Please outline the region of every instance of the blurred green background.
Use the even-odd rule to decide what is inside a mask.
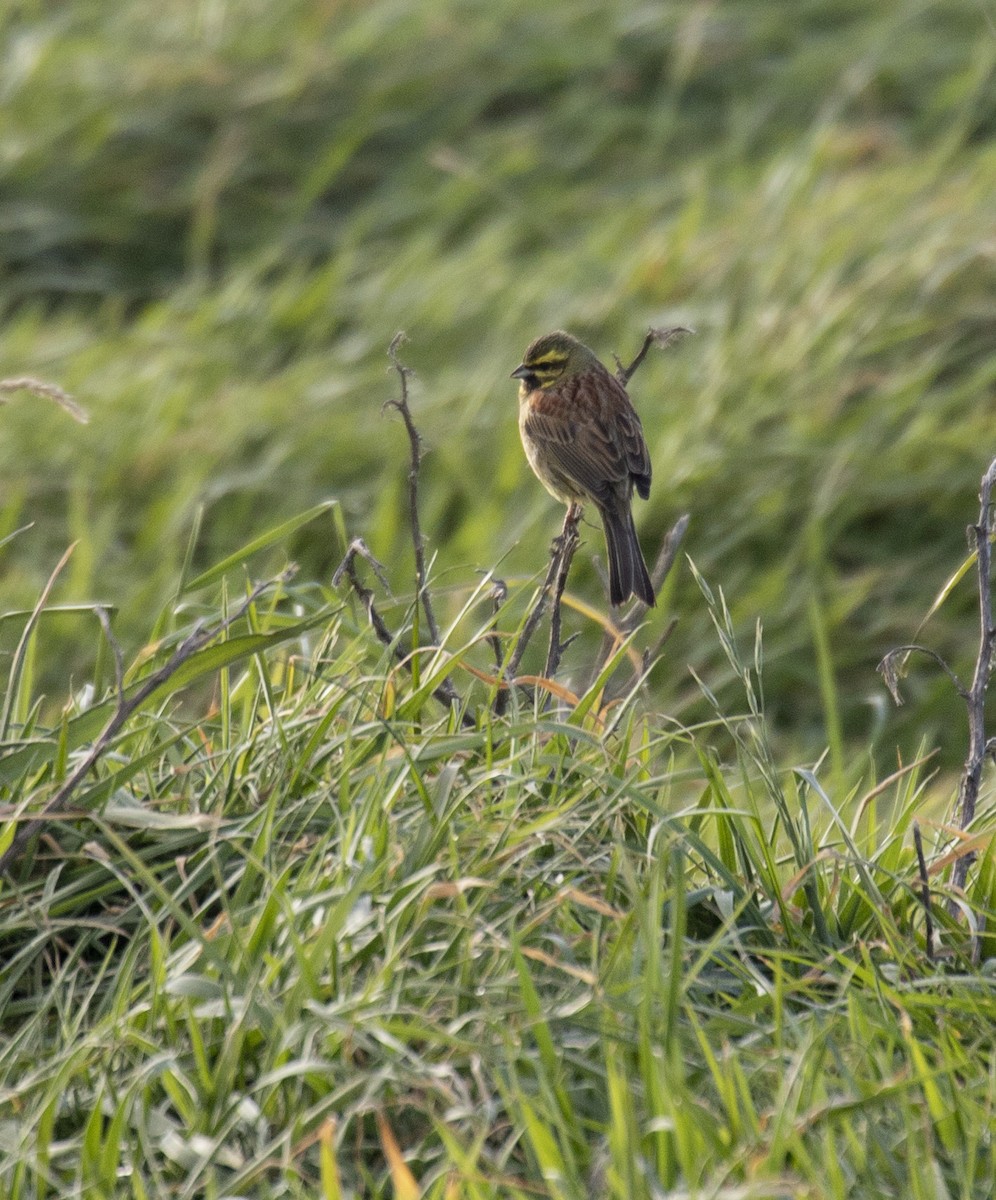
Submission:
[[[20,397],[0,414],[0,535],[34,524],[1,550],[5,609],[30,606],[68,541],[80,540],[54,599],[113,601],[119,635],[134,651],[174,589],[198,509],[204,512],[195,565],[205,566],[318,499],[338,497],[350,532],[364,535],[401,593],[410,588],[404,429],[380,407],[396,390],[384,353],[397,329],[408,331],[414,410],[427,444],[423,516],[447,615],[454,616],[484,567],[521,577],[540,571],[562,514],[528,472],[518,442],[513,369],[532,336],[566,326],[603,354],[633,355],[648,324],[691,324],[698,335],[650,358],[631,384],[655,465],[654,493],[637,515],[648,558],[680,512],[693,514],[685,548],[712,585],[722,587],[746,640],[764,623],[767,705],[790,746],[814,757],[839,728],[858,762],[868,748],[886,766],[928,738],[957,763],[963,752],[962,717],[945,681],[923,666],[909,680],[907,708],[893,711],[874,669],[886,649],[909,640],[938,590],[963,559],[979,479],[995,452],[996,10],[990,0],[728,0],[714,3],[326,0],[39,0],[6,5],[0,20],[0,374],[34,374],[67,387],[92,414],[85,429],[33,396]],[[685,721],[702,713],[689,665],[724,695],[726,669],[697,587],[683,564],[667,587],[653,625],[680,618],[654,679],[654,704]],[[88,617],[49,617],[43,643],[53,699],[92,656],[98,628]],[[922,636],[966,672],[975,654],[974,601],[969,577]],[[308,577],[326,581],[343,549],[329,522],[302,530],[285,549]],[[593,527],[571,580],[578,593],[601,602],[590,554],[605,552]],[[4,623],[0,648],[8,656],[18,623]]]

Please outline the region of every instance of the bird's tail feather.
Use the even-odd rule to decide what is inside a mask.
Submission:
[[[654,590],[639,542],[631,512],[628,505],[624,511],[603,510],[601,514],[603,522],[608,552],[610,601],[613,606],[622,604],[631,595],[635,595],[651,608],[655,603]]]

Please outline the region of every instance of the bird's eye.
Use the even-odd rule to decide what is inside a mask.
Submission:
[[[551,377],[561,374],[566,364],[566,358],[559,355],[546,355],[527,364],[530,368],[538,374],[547,377]]]

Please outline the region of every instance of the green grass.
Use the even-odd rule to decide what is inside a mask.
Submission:
[[[401,432],[379,414],[392,389],[384,351],[399,327],[412,336],[405,360],[420,373],[415,408],[430,450],[425,479],[426,528],[455,614],[480,567],[530,575],[540,570],[559,515],[527,471],[518,442],[509,372],[537,331],[565,324],[608,355],[633,353],[648,323],[689,323],[699,334],[647,364],[632,386],[656,467],[652,499],[637,515],[650,552],[680,512],[693,513],[687,548],[703,571],[724,584],[738,622],[768,629],[772,721],[807,756],[821,752],[828,722],[884,765],[959,719],[944,681],[918,671],[916,715],[886,713],[873,665],[907,637],[962,555],[965,514],[990,454],[992,133],[993,13],[979,0],[939,3],[576,4],[543,18],[528,4],[242,4],[209,9],[131,0],[121,5],[13,6],[1,20],[10,52],[0,130],[7,156],[0,219],[3,375],[41,374],[72,390],[94,415],[85,432],[21,403],[4,414],[0,535],[33,520],[34,528],[6,549],[3,581],[10,606],[28,608],[68,540],[80,541],[59,598],[113,602],[123,634],[136,643],[170,594],[199,512],[198,566],[216,561],[274,522],[331,495],[403,587],[405,542]],[[681,618],[654,688],[657,704],[690,721],[704,712],[687,669],[723,671],[694,582],[678,573],[661,616]],[[46,677],[55,698],[88,662],[89,638],[65,621],[52,631]],[[307,529],[285,549],[314,578],[328,577],[342,547]],[[971,598],[955,599],[931,632],[940,651],[957,656]],[[588,559],[603,549],[593,529],[575,583],[588,599],[602,596]],[[840,713],[815,678],[829,667]]]
[[[696,730],[587,694],[573,711],[544,711],[518,698],[504,720],[490,717],[487,686],[452,669],[477,717],[468,729],[390,662],[350,601],[281,583],[132,719],[12,880],[0,903],[4,1045],[0,1055],[0,1178],[4,1195],[267,1196],[660,1196],[988,1196],[995,1181],[992,932],[974,937],[944,911],[945,865],[934,875],[937,954],[928,955],[909,824],[924,822],[931,859],[944,847],[922,766],[911,764],[883,787],[836,795],[820,767],[787,771],[773,763],[757,668],[744,662],[721,599],[708,602],[743,693],[743,714],[717,718],[738,750],[721,762],[712,723]],[[92,737],[83,712],[47,737],[37,728],[3,762],[7,791],[29,810],[49,795]],[[987,841],[964,900],[979,930],[996,915],[996,870]],[[206,710],[182,701],[183,686],[225,652]]]
[[[34,375],[70,390],[91,415],[85,428],[36,395],[1,408],[0,849],[82,764],[116,709],[114,650],[93,606],[108,608],[130,697],[192,629],[235,613],[252,580],[299,563],[133,713],[0,892],[0,1196],[589,1197],[989,1199],[996,1183],[993,803],[984,787],[967,892],[951,893],[952,811],[965,714],[944,675],[917,661],[893,710],[874,665],[907,640],[964,558],[979,479],[993,457],[992,222],[996,18],[989,0],[526,4],[348,2],[48,4],[30,0],[0,14],[0,378]],[[565,633],[580,632],[557,680],[579,703],[514,701],[505,717],[492,716],[489,571],[510,582],[498,627],[510,645],[561,518],[523,463],[508,373],[533,335],[563,324],[609,356],[633,354],[648,324],[691,324],[698,335],[649,358],[631,384],[655,465],[654,493],[637,518],[649,555],[682,511],[692,518],[680,561],[633,652],[679,620],[644,686],[632,692],[625,655],[607,691],[587,683],[600,639],[596,528],[574,562]],[[414,617],[404,429],[381,405],[397,393],[385,350],[404,327],[415,417],[428,447],[420,488],[444,646],[401,669],[332,574],[350,537],[364,536],[393,585],[377,600],[391,629],[410,639]],[[978,626],[970,571],[918,636],[968,676]],[[912,836],[916,821],[926,844],[937,943],[930,954]],[[466,702],[462,714],[444,712],[431,691],[447,677]]]

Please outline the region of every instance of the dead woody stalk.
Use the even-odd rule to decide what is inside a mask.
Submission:
[[[996,631],[993,627],[991,583],[991,558],[993,531],[992,489],[996,481],[996,458],[982,478],[980,489],[980,511],[978,524],[970,528],[970,535],[975,544],[980,621],[980,645],[972,682],[965,697],[968,710],[969,748],[959,794],[958,822],[961,829],[966,831],[974,820],[985,759],[993,751],[993,740],[987,738],[985,728],[985,700],[992,669]],[[970,852],[959,858],[954,870],[953,881],[956,888],[964,888],[968,872],[975,856]]]
[[[956,824],[964,835],[974,822],[985,762],[996,750],[996,738],[987,737],[985,723],[985,702],[996,650],[996,629],[993,625],[991,568],[994,519],[992,494],[996,481],[996,458],[982,477],[980,488],[980,508],[978,522],[968,527],[970,546],[975,558],[980,628],[979,648],[971,684],[966,688],[957,675],[935,652],[919,645],[902,646],[890,652],[878,666],[896,703],[902,703],[898,688],[898,680],[909,654],[915,651],[931,657],[949,676],[967,707],[969,745],[960,783],[956,812]],[[967,849],[956,861],[952,877],[953,888],[960,891],[964,889],[970,869],[975,859],[974,851]]]

